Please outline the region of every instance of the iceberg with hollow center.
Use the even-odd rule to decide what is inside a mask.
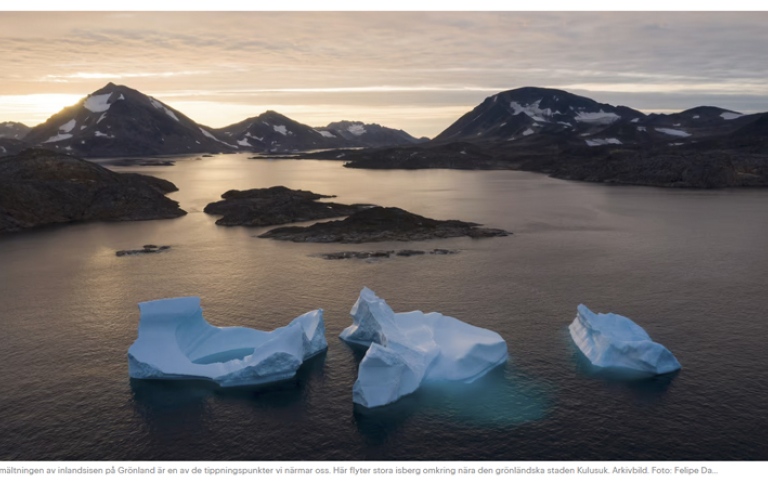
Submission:
[[[390,307],[370,289],[364,287],[351,311],[353,324],[340,333],[340,338],[348,343],[369,347],[359,366],[358,377],[353,388],[353,402],[366,407],[374,407],[389,404],[417,390],[424,381],[451,381],[472,382],[507,360],[508,355],[506,342],[496,332],[473,326],[454,318],[437,313],[424,313],[420,311],[394,313]]]
[[[214,327],[203,318],[199,297],[182,297],[143,302],[139,303],[140,313],[138,337],[128,350],[129,370],[130,377],[140,379],[200,379],[213,381],[221,386],[257,385],[292,378],[303,362],[327,348],[322,309],[312,311],[298,317],[286,326],[268,332],[244,327]]]
[[[593,365],[602,368],[634,371],[654,375],[669,373],[679,370],[681,366],[673,354],[662,345],[654,342],[645,330],[628,318],[614,314],[595,314],[581,303],[577,309],[577,316],[569,327],[570,334],[577,346]]]

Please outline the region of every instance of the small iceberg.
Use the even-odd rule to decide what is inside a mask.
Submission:
[[[577,316],[569,327],[571,337],[581,351],[593,365],[602,368],[634,371],[654,375],[665,374],[679,370],[681,366],[673,354],[662,345],[653,341],[645,330],[628,318],[614,314],[595,314],[581,303],[577,310]]]
[[[129,376],[138,379],[198,379],[209,380],[225,387],[263,384],[292,378],[304,361],[327,349],[322,309],[312,311],[298,317],[286,326],[268,332],[244,327],[214,327],[203,318],[199,297],[180,297],[139,303],[140,313],[138,337],[128,350]]]
[[[370,289],[364,287],[351,311],[353,323],[340,334],[341,339],[351,344],[369,347],[359,367],[358,376],[353,388],[353,402],[366,407],[375,407],[393,403],[405,395],[415,392],[424,381],[447,381],[472,382],[507,360],[508,355],[506,342],[496,332],[473,326],[454,318],[437,313],[424,313],[420,311],[394,313],[390,307]]]

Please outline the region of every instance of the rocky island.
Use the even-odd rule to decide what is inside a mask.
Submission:
[[[34,149],[0,159],[0,233],[14,232],[47,224],[87,221],[129,221],[176,218],[186,214],[177,202],[166,197],[165,193],[178,190],[173,183],[150,176],[131,173],[117,173],[83,159],[46,150]]]
[[[319,199],[336,197],[302,190],[293,190],[283,186],[275,186],[267,188],[244,190],[232,190],[225,192],[222,196],[223,200],[208,204],[204,209],[205,213],[224,216],[216,221],[216,225],[231,226],[266,226],[347,216],[369,207],[372,205],[347,205],[336,203],[317,202]]]
[[[440,221],[420,216],[398,208],[388,207],[373,207],[353,214],[343,220],[318,223],[305,227],[290,226],[273,229],[259,236],[261,238],[270,238],[297,242],[340,243],[357,243],[387,241],[410,241],[467,236],[474,238],[505,236],[511,233],[500,229],[482,228],[479,224],[455,220]]]

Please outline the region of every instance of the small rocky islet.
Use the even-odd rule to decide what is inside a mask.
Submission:
[[[504,236],[512,233],[499,229],[482,227],[480,224],[456,220],[437,220],[428,218],[394,207],[382,207],[369,204],[348,205],[317,201],[321,199],[335,197],[302,190],[295,190],[281,186],[240,191],[231,189],[222,195],[223,200],[208,204],[204,209],[205,213],[223,215],[215,224],[229,226],[266,226],[308,221],[317,219],[347,217],[342,220],[316,223],[305,227],[295,226],[279,227],[262,234],[257,237],[298,242],[333,243],[358,243],[388,241],[413,241],[466,236],[477,238]],[[342,252],[320,255],[327,258],[360,258],[383,257],[384,251],[368,252]],[[406,256],[422,254],[417,250],[401,250],[396,256]]]
[[[231,190],[222,194],[222,200],[210,203],[204,209],[205,214],[224,215],[216,221],[216,225],[229,226],[245,226],[258,227],[341,217],[347,216],[359,211],[370,207],[370,205],[346,205],[338,203],[321,202],[317,200],[336,197],[303,190],[295,190],[282,186],[244,190]]]
[[[161,253],[171,249],[171,245],[162,245],[160,246],[152,244],[146,244],[140,249],[117,250],[115,253],[116,256],[120,257],[128,255],[148,254],[155,253]]]
[[[435,220],[411,213],[399,208],[389,207],[373,207],[353,214],[343,220],[317,223],[305,227],[293,226],[276,228],[260,235],[259,238],[268,238],[298,242],[331,243],[359,243],[389,241],[413,241],[468,236],[472,238],[481,238],[507,236],[509,232],[499,229],[482,227],[478,224],[456,220]]]

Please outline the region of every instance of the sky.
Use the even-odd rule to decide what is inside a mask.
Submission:
[[[768,12],[0,12],[0,121],[16,121],[34,125],[110,82],[126,85],[157,98],[200,123],[217,129],[272,109],[313,127],[344,119],[375,123],[405,130],[415,136],[435,136],[485,98],[501,91],[527,86],[564,89],[603,102],[626,105],[647,112],[674,112],[701,105],[713,105],[742,112],[768,112]]]

